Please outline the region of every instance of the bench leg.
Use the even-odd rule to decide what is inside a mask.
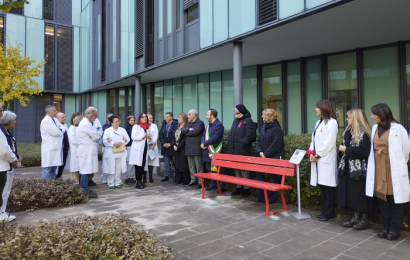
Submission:
[[[219,181],[217,181],[217,186],[219,194],[220,195],[217,194],[209,195],[205,198],[213,197],[216,196],[222,196],[221,189],[220,191]]]
[[[269,211],[269,201],[268,197],[267,190],[264,190],[265,201],[266,205],[266,217],[270,216]]]
[[[204,179],[203,178],[199,178],[201,179],[202,193],[202,199],[204,199],[205,192],[204,185]]]
[[[287,211],[286,205],[284,201],[284,194],[283,189],[281,195],[283,204],[284,206],[284,210],[277,210],[270,213],[269,210],[269,201],[268,197],[267,190],[264,190],[265,199],[266,207],[266,217],[268,217],[275,214],[279,212]]]
[[[284,195],[284,191],[282,189],[281,194],[281,198],[284,210],[285,213],[287,210],[287,208]]]

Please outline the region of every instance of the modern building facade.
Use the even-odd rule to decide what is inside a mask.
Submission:
[[[383,102],[391,107],[395,117],[410,131],[410,32],[406,29],[410,24],[410,1],[404,0],[387,1],[383,0],[165,0],[32,0],[20,10],[16,9],[11,13],[0,13],[0,35],[7,36],[4,43],[18,41],[24,48],[25,54],[39,60],[48,57],[44,75],[38,81],[45,91],[42,96],[34,97],[26,108],[14,103],[14,109],[19,115],[15,133],[19,141],[40,141],[38,126],[44,114],[45,105],[52,103],[68,115],[92,105],[99,110],[99,119],[104,122],[107,111],[118,114],[124,123],[126,116],[143,112],[153,113],[156,124],[162,123],[165,112],[171,111],[175,114],[195,108],[203,121],[210,106],[218,110],[220,119],[228,129],[234,118],[234,105],[241,103],[246,105],[255,121],[261,122],[261,111],[266,108],[275,108],[285,134],[311,133],[318,118],[315,113],[315,101],[325,98],[331,99],[336,109],[340,130],[345,128],[346,110],[358,107],[363,108],[370,119],[372,105]]]

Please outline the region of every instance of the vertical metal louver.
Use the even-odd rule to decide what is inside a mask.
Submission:
[[[72,21],[71,22],[72,10],[72,1],[63,1],[59,0],[61,1],[55,1],[55,7],[54,5],[55,13],[55,18],[54,20],[61,23],[69,25],[71,25]]]
[[[104,0],[102,0],[101,17],[101,54],[100,52],[101,58],[101,81],[105,81],[106,79],[106,1]]]
[[[154,12],[154,0],[147,0],[146,3],[146,10],[145,8],[146,13],[145,17],[146,17],[145,44],[145,66],[147,67],[153,65],[154,65],[154,38],[155,40],[154,31],[154,24],[155,26],[154,19],[155,19]]]
[[[197,3],[198,3],[198,0],[184,0],[184,4],[183,6],[184,10],[185,10]]]
[[[258,4],[259,6],[259,14],[258,21],[259,25],[262,25],[272,21],[277,20],[278,15],[277,8],[277,0],[259,0]]]
[[[135,7],[135,57],[138,58],[144,55],[144,45],[143,47],[144,41],[144,0],[136,0]]]
[[[45,80],[44,84],[45,90],[54,90],[55,88],[55,28],[54,24],[50,24],[46,23],[45,30],[45,53],[47,56],[47,61],[45,65],[44,72],[45,77],[44,75]]]
[[[57,30],[57,58],[58,56],[57,63],[57,90],[62,91],[73,91],[72,76],[73,78],[72,71],[72,65],[73,67],[72,58],[73,49],[72,46],[72,28],[58,27]]]

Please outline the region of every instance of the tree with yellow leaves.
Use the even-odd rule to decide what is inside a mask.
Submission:
[[[29,101],[32,95],[39,95],[43,90],[35,80],[35,78],[44,73],[43,70],[43,65],[47,62],[44,60],[36,64],[35,63],[36,61],[30,57],[21,55],[22,49],[21,45],[16,43],[15,47],[8,43],[7,53],[5,53],[4,47],[0,42],[0,102],[7,105],[7,110],[10,110],[10,103],[14,100],[18,100],[24,108]]]

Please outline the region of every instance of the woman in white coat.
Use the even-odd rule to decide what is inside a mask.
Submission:
[[[155,167],[159,167],[158,149],[157,142],[158,138],[158,134],[159,134],[157,125],[153,123],[153,117],[151,114],[147,114],[148,120],[149,128],[147,132],[151,135],[151,137],[148,142],[149,146],[148,159],[149,183],[154,183],[153,177],[153,168]],[[145,184],[146,182],[146,175],[144,172],[143,181]]]
[[[137,190],[146,188],[142,181],[142,177],[145,171],[147,171],[148,165],[148,141],[151,137],[147,131],[149,127],[147,117],[145,113],[141,113],[137,119],[137,123],[132,130],[132,134],[131,138],[133,141],[131,148],[129,165],[135,165],[136,185]]]
[[[79,143],[76,134],[76,130],[83,117],[81,112],[76,112],[71,116],[70,123],[71,125],[67,132],[70,146],[70,152],[71,156],[70,160],[70,164],[71,180],[76,181],[74,182],[79,183],[79,161],[77,152]]]
[[[103,143],[105,147],[103,162],[103,173],[107,174],[107,178],[108,186],[111,190],[117,188],[121,189],[123,185],[121,178],[122,173],[127,173],[127,162],[126,164],[127,152],[125,146],[129,143],[130,139],[125,129],[120,126],[120,122],[118,116],[113,115],[108,118],[111,127],[104,131],[103,139]],[[123,151],[114,152],[114,148],[121,150],[121,146],[123,149]]]
[[[336,118],[336,113],[332,103],[328,100],[321,100],[316,103],[316,112],[320,119],[316,124],[314,132],[312,134],[312,141],[307,155],[309,156],[311,163],[311,179],[310,183],[313,187],[319,184],[322,200],[322,214],[318,216],[318,221],[326,221],[335,217],[334,209],[335,189],[338,183],[337,172],[337,157],[336,142],[338,130],[338,124]]]
[[[366,184],[366,195],[370,197],[377,197],[381,215],[382,230],[378,233],[378,237],[390,240],[397,240],[400,234],[402,224],[403,214],[402,205],[409,201],[410,189],[407,162],[409,158],[410,148],[410,143],[406,129],[395,120],[389,107],[385,103],[375,105],[371,109],[372,113],[371,117],[376,124],[372,127],[371,142],[371,148],[368,162]]]

